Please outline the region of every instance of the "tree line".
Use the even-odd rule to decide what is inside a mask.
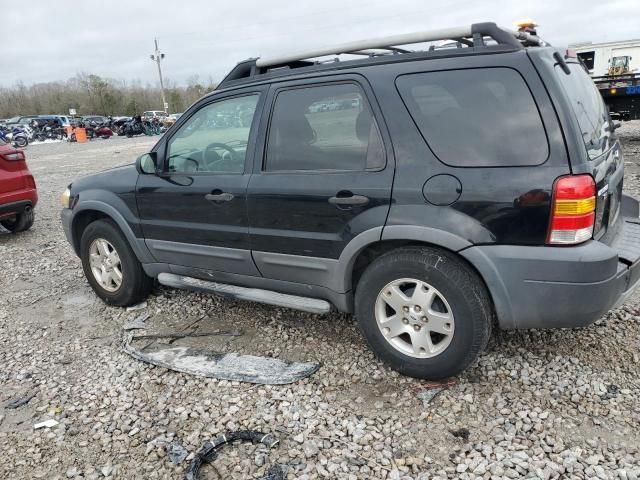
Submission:
[[[78,115],[96,114],[109,116],[122,115],[132,116],[147,110],[163,110],[160,88],[149,84],[143,85],[140,81],[128,82],[105,78],[91,74],[77,74],[76,76],[65,81],[58,81],[34,84],[27,86],[20,82],[11,87],[0,87],[0,118],[7,118],[19,115],[68,114],[69,109],[75,109]],[[195,76],[188,80],[186,88],[170,84],[165,87],[165,98],[169,105],[168,112],[173,113],[182,112],[194,102],[205,94],[214,90],[216,85],[212,81],[202,82]]]

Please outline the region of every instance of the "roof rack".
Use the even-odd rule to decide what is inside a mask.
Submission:
[[[546,44],[536,36],[526,32],[500,28],[494,22],[484,22],[462,27],[432,30],[377,38],[346,43],[329,47],[315,49],[287,55],[252,59],[241,62],[224,78],[220,85],[233,80],[238,80],[266,72],[270,69],[282,67],[295,68],[314,65],[319,63],[316,59],[320,57],[345,54],[375,56],[374,50],[382,50],[386,54],[400,55],[415,52],[402,48],[408,45],[445,40],[455,41],[459,46],[476,47],[486,46],[485,39],[489,39],[500,45],[504,45],[519,49],[529,46],[542,46]]]

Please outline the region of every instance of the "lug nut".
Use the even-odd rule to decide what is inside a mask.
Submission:
[[[421,317],[421,320],[426,323],[428,320],[426,316],[422,316],[424,317]]]
[[[420,331],[421,327],[420,325],[414,325],[414,329],[416,332]]]
[[[404,306],[403,309],[404,312],[409,312],[409,308],[408,306]]]
[[[402,318],[404,319],[402,320],[404,324],[408,324],[409,322],[410,321],[406,318]]]
[[[421,311],[421,307],[418,305],[417,305],[414,307],[416,312],[420,312]]]

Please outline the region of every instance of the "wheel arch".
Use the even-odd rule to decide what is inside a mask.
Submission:
[[[115,208],[107,203],[91,200],[79,204],[75,208],[71,229],[74,251],[79,255],[80,245],[80,240],[84,231],[89,224],[101,219],[108,219],[114,222],[125,237],[137,258],[142,263],[149,263],[153,261],[150,254],[147,249],[143,239],[138,239],[122,214]]]
[[[481,259],[464,254],[465,249],[473,245],[469,242],[451,233],[429,228],[409,226],[400,228],[386,227],[379,237],[375,240],[370,234],[367,242],[360,241],[358,246],[349,258],[340,258],[340,264],[344,265],[343,278],[346,289],[354,294],[359,280],[363,272],[376,258],[390,251],[405,247],[429,247],[446,251],[471,268],[481,280],[488,293],[492,309],[498,320],[501,328],[511,328],[511,307],[506,290],[497,272],[488,265]]]

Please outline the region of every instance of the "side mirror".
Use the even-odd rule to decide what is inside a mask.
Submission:
[[[157,174],[157,156],[156,152],[149,152],[151,153],[146,153],[137,158],[136,163],[136,167],[139,173],[144,174]]]

